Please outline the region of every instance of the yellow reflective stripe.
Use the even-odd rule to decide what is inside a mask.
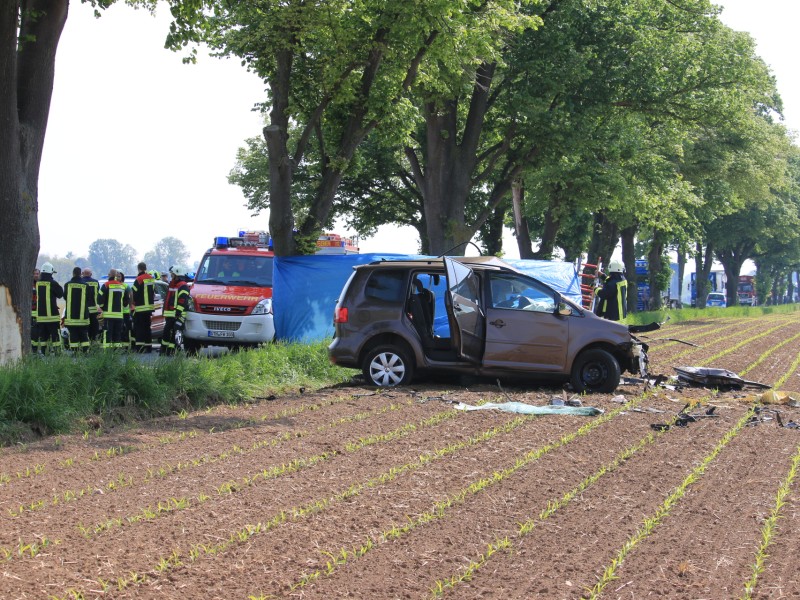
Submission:
[[[85,284],[69,283],[67,286],[67,293],[64,325],[71,326],[84,326],[90,324],[86,307],[87,299],[87,290]],[[73,296],[76,292],[81,294],[80,302],[79,317],[73,316]],[[88,316],[83,317],[84,313]]]
[[[623,311],[623,300],[626,300],[627,292],[627,280],[623,279],[622,281],[618,282],[617,299],[618,305],[618,318],[621,319],[626,316]]]
[[[51,308],[51,287],[49,281],[42,281],[36,283],[37,295],[37,305],[36,318],[38,323],[56,322],[60,322],[60,316],[57,311],[55,314],[50,314]],[[39,315],[40,309],[44,310],[45,314]]]

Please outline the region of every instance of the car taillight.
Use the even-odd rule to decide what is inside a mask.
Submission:
[[[348,311],[347,307],[336,307],[334,311],[334,323],[348,323]]]

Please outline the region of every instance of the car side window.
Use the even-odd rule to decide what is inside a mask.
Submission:
[[[390,302],[403,302],[404,296],[405,283],[407,276],[407,272],[400,270],[376,270],[371,273],[365,287],[364,293],[366,297]]]
[[[490,273],[489,290],[491,297],[490,301],[493,308],[502,308],[506,309],[553,313],[556,307],[555,298],[553,291],[533,280],[520,275],[505,273]]]

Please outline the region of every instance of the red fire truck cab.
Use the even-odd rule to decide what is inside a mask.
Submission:
[[[241,231],[238,237],[216,237],[213,246],[204,254],[192,284],[183,343],[188,351],[196,351],[205,346],[252,346],[273,341],[275,334],[272,305],[273,265],[274,254],[271,249],[271,241],[267,232],[251,232]]]
[[[273,294],[273,264],[274,256],[270,235],[263,231],[239,231],[238,237],[215,237],[213,246],[205,252],[192,284],[183,341],[186,351],[195,352],[205,346],[226,346],[231,347],[254,346],[273,341],[275,334],[272,300]],[[359,252],[356,239],[325,232],[317,241],[317,254],[351,254]]]

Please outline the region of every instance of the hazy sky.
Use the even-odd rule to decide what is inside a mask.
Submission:
[[[63,256],[71,251],[85,257],[90,243],[99,238],[114,238],[137,249],[140,258],[165,236],[176,236],[188,246],[193,261],[198,260],[216,235],[232,235],[241,228],[268,229],[267,214],[251,217],[239,188],[228,184],[226,177],[234,164],[236,151],[246,138],[260,135],[261,117],[250,109],[265,98],[263,83],[233,60],[214,59],[201,54],[196,65],[183,65],[180,56],[162,48],[169,21],[163,6],[157,18],[119,3],[96,20],[90,7],[74,0],[57,55],[56,78],[40,179],[39,214],[42,252]],[[793,62],[800,53],[800,41],[795,27],[800,20],[800,1],[790,0],[724,0],[722,20],[734,29],[749,31],[758,43],[758,52],[774,71],[785,105],[786,124],[800,130],[800,88]],[[416,253],[418,242],[415,230],[384,228],[378,237],[360,242],[363,251]],[[519,256],[510,236],[505,246],[508,257]]]

